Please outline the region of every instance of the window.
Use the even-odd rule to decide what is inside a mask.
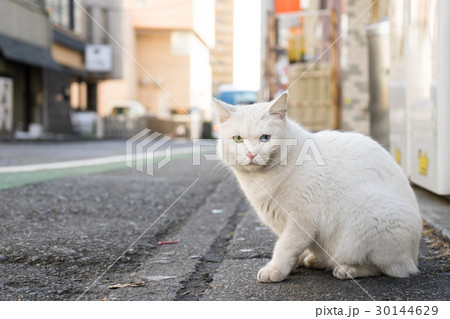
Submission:
[[[108,19],[109,10],[108,10],[104,8],[102,10],[102,14],[101,25],[105,30],[109,30],[109,17]],[[102,30],[101,33],[101,43],[104,44],[108,44],[109,42],[109,37],[107,34],[107,33]]]
[[[74,4],[73,0],[46,0],[45,3],[46,7],[50,14],[50,21],[54,24],[64,27],[71,30],[74,30]]]
[[[86,7],[86,11],[87,13],[85,17],[86,25],[86,41],[89,43],[93,43],[93,21],[91,17],[92,17],[92,8],[90,7]]]

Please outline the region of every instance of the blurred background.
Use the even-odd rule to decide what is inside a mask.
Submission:
[[[450,277],[450,162],[450,0],[0,0],[0,274],[0,300],[368,300],[447,300]],[[407,281],[373,277],[360,282],[364,290],[349,287],[348,281],[337,282],[329,272],[300,270],[283,284],[256,285],[257,270],[269,261],[276,238],[259,222],[229,170],[215,156],[219,126],[211,104],[213,96],[234,105],[269,101],[288,89],[288,116],[311,131],[332,129],[357,132],[371,136],[387,149],[411,181],[425,223],[419,258],[420,274]]]
[[[450,129],[449,94],[450,90],[449,41],[450,3],[445,0],[242,0],[2,0],[0,4],[0,141],[37,140],[122,139],[129,138],[146,127],[173,137],[202,138],[216,137],[218,128],[211,105],[211,95],[233,104],[253,103],[272,99],[285,90],[289,90],[289,116],[311,130],[335,129],[360,132],[371,136],[388,149],[412,181],[438,194],[450,194],[449,147]]]

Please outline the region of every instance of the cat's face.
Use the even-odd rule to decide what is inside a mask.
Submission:
[[[245,171],[258,171],[271,168],[277,165],[280,160],[280,141],[285,138],[286,130],[286,125],[287,93],[285,93],[276,100],[268,103],[259,103],[251,105],[243,105],[233,106],[217,100],[214,100],[221,125],[220,124],[219,146],[222,159],[230,166],[235,169]]]

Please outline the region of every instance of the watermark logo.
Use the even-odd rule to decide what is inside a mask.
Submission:
[[[307,162],[311,162],[318,166],[325,166],[326,164],[322,155],[314,139],[308,138],[299,143],[298,139],[292,138],[285,138],[281,139],[271,139],[268,143],[263,143],[256,141],[244,140],[243,143],[236,143],[231,139],[218,139],[215,154],[206,154],[202,152],[201,146],[211,146],[210,143],[206,144],[202,144],[205,140],[193,140],[193,165],[200,165],[201,154],[207,160],[217,160],[221,158],[225,160],[229,166],[237,166],[240,158],[239,166],[246,166],[250,164],[254,164],[262,166],[268,165],[270,158],[272,166],[274,159],[270,157],[274,154],[279,154],[275,157],[278,161],[276,166],[285,166],[289,165],[302,166]],[[267,146],[271,149],[267,151]]]
[[[168,136],[161,136],[161,133],[155,132],[149,135],[151,130],[146,128],[126,141],[126,167],[135,168],[136,170],[150,175],[154,175],[154,163],[158,160],[156,167],[159,170],[169,162],[171,158],[171,147],[169,146],[162,150],[159,149],[168,142],[172,138]]]
[[[301,166],[306,161],[315,161],[316,165],[319,166],[325,166],[325,162],[317,146],[314,141],[315,140],[310,139],[306,139],[303,144],[301,148],[301,150],[295,163],[296,166]],[[310,156],[312,155],[313,157]]]
[[[144,129],[126,141],[126,166],[135,169],[148,175],[153,175],[155,171],[160,169],[170,162],[173,156],[188,155],[192,156],[192,166],[200,166],[202,157],[208,161],[217,161],[222,157],[229,166],[246,166],[252,164],[263,166],[267,165],[274,166],[285,166],[290,165],[299,166],[303,166],[305,162],[311,162],[318,166],[322,166],[326,165],[324,160],[318,147],[313,139],[306,139],[299,143],[298,139],[272,139],[266,143],[254,142],[246,140],[242,143],[236,143],[231,139],[219,139],[215,142],[211,140],[192,139],[192,144],[181,147],[177,147],[173,151],[169,145],[162,149],[165,144],[169,142],[172,138],[157,132],[153,132],[149,129]],[[268,151],[265,146],[270,148]],[[274,163],[275,158],[278,162]],[[237,163],[238,159],[240,164]]]

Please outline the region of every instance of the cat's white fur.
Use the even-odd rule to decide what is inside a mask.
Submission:
[[[232,168],[246,196],[262,220],[279,237],[271,261],[258,272],[257,279],[262,282],[278,282],[283,280],[298,266],[333,270],[334,277],[345,279],[383,274],[395,277],[407,277],[418,272],[417,266],[419,245],[422,229],[421,217],[415,196],[405,175],[386,150],[370,138],[360,134],[334,131],[309,132],[296,123],[287,118],[287,92],[273,102],[250,105],[234,106],[214,100],[221,124],[220,134],[222,159]],[[300,166],[298,159],[306,140],[312,142],[322,157],[323,163],[309,149]],[[259,140],[263,134],[271,135],[271,141],[264,143]],[[235,143],[231,138],[240,135],[246,143]],[[247,152],[256,157],[251,162]],[[282,152],[283,147],[289,151]]]

